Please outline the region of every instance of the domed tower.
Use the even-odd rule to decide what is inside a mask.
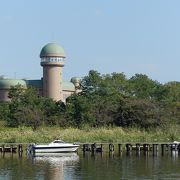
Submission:
[[[0,103],[1,101],[4,102],[10,101],[9,94],[9,89],[10,91],[11,87],[14,87],[18,85],[22,85],[20,86],[25,89],[27,88],[26,82],[24,80],[18,79],[12,79],[4,76],[0,76]]]
[[[81,79],[77,77],[73,77],[72,76],[71,81],[74,85],[75,87],[75,93],[79,93],[81,91],[80,86]]]
[[[56,101],[63,100],[62,91],[62,69],[64,66],[64,61],[65,55],[64,50],[62,47],[55,43],[49,43],[43,47],[40,53],[41,63],[40,63],[43,68],[43,96],[50,98]]]

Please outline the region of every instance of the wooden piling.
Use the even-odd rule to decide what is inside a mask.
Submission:
[[[96,150],[96,143],[92,144],[91,145],[91,152],[93,152],[93,154]]]
[[[10,145],[10,151],[12,154],[13,150],[13,145]]]
[[[22,153],[23,151],[22,144],[19,144],[18,147],[18,152]]]
[[[179,153],[180,151],[180,144],[178,144],[177,149]]]
[[[158,149],[158,144],[152,144],[153,150],[154,153],[156,151],[157,153]]]
[[[119,155],[122,151],[122,144],[118,144],[118,149]]]
[[[163,156],[164,153],[164,144],[161,144],[161,152]]]
[[[109,144],[109,152],[114,152],[114,146],[111,142],[111,144]]]
[[[83,152],[87,151],[86,150],[85,148],[86,148],[84,143],[83,145]]]
[[[132,150],[132,145],[130,144],[126,144],[126,151],[128,152]]]
[[[104,145],[100,144],[100,147],[96,146],[96,152],[101,152],[102,154],[103,150],[103,146]]]
[[[4,154],[5,150],[5,145],[3,143],[2,147],[2,151]]]
[[[140,144],[138,143],[136,143],[136,151],[140,151]]]
[[[150,151],[151,147],[150,144],[146,144],[148,143],[144,144],[143,145],[143,150],[146,151]]]
[[[90,146],[89,148],[89,144],[83,144],[83,149],[84,153],[86,151],[91,151]]]

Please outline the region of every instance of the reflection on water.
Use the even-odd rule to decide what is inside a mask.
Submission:
[[[34,155],[33,158],[34,163],[37,163],[42,161],[43,162],[47,162],[54,166],[56,166],[64,164],[73,164],[79,161],[79,155],[78,157],[77,153],[38,153]]]
[[[78,153],[37,153],[32,157],[33,161],[33,163],[37,165],[40,164],[41,166],[47,165],[51,175],[50,178],[54,180],[64,179],[66,178],[71,179],[73,178],[74,170],[73,168],[69,168],[67,173],[66,165],[67,166],[71,167],[70,166],[74,167],[79,161],[79,156],[76,154]],[[46,174],[40,174],[42,175],[38,177],[40,178],[47,178],[47,174],[45,173]]]
[[[131,153],[112,154],[114,153],[98,154],[93,155],[90,153],[85,153],[81,161],[81,167],[83,170],[83,174],[81,174],[81,179],[91,179],[93,176],[93,179],[105,179],[109,180],[118,179],[135,179],[139,180],[144,179],[175,179],[180,180],[180,158],[178,152],[165,152],[163,155],[159,152],[155,153],[149,152],[143,153],[145,152],[129,152]]]
[[[104,180],[135,179],[139,180],[144,179],[180,179],[180,152],[175,151],[171,152],[166,152],[163,154],[160,152],[153,153],[151,152],[146,153],[140,152],[137,153],[135,152],[117,154],[109,153],[96,153],[86,152],[84,153],[79,151],[78,154],[76,153],[40,154],[36,154],[35,156],[23,154],[22,156],[18,156],[18,154],[14,154],[6,153],[7,154],[0,153],[0,180],[7,180],[11,179],[16,180],[71,180],[80,180],[78,179],[87,180]]]
[[[17,154],[5,153],[0,153],[0,180],[52,180],[56,180],[73,179],[75,171],[75,168],[79,162],[79,156],[75,153],[69,153],[65,154],[61,153],[57,154],[39,154],[35,156],[23,154],[22,156],[19,156],[17,152]]]

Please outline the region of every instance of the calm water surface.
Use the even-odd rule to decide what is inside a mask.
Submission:
[[[87,180],[100,180],[137,179],[164,179],[162,180],[180,179],[180,154],[176,153],[172,153],[158,154],[154,155],[150,153],[145,155],[142,151],[140,154],[133,153],[129,154],[124,153],[119,156],[118,154],[101,153],[97,153],[94,155],[88,152],[84,153],[80,152],[79,153],[59,154],[41,154],[35,157],[29,155],[23,154],[20,158],[18,154],[0,154],[0,180],[42,180],[75,180],[80,180],[78,179]]]

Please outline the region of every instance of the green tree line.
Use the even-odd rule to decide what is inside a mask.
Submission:
[[[180,124],[180,82],[175,81],[162,84],[149,78],[147,75],[141,74],[136,74],[129,79],[122,73],[115,73],[102,75],[98,72],[92,69],[81,81],[80,87],[82,90],[79,94],[74,94],[68,97],[65,104],[61,101],[57,102],[39,95],[37,90],[32,87],[24,89],[19,85],[10,89],[9,96],[11,99],[10,103],[0,103],[0,120],[5,121],[7,126],[13,127],[22,126],[31,126],[35,130],[42,125],[51,126],[70,127],[68,126],[82,128],[85,126],[92,127],[112,126],[131,127],[138,127],[147,129],[160,126],[165,127],[171,124]]]

